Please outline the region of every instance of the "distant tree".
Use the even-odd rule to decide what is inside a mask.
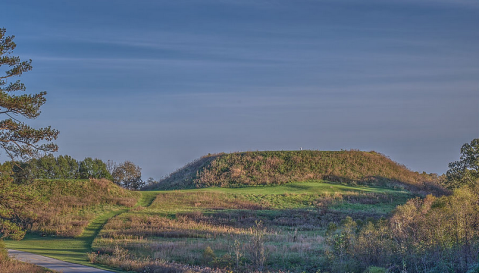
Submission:
[[[65,156],[59,155],[56,160],[59,171],[56,178],[69,179],[74,179],[78,178],[79,174],[79,165],[77,161],[70,156],[66,155]]]
[[[114,170],[117,166],[117,163],[112,160],[108,160],[106,163],[106,167],[110,174],[112,174]]]
[[[145,185],[146,186],[152,185],[158,183],[156,180],[153,179],[155,178],[149,177],[146,182]]]
[[[33,159],[32,162],[36,162],[36,168],[37,172],[35,176],[35,178],[48,179],[55,179],[60,172],[60,168],[57,164],[57,162],[54,156],[50,154],[42,157],[38,159]]]
[[[54,152],[58,149],[57,145],[51,142],[57,138],[59,131],[48,127],[36,129],[19,120],[20,118],[33,119],[39,116],[41,112],[40,108],[46,101],[44,91],[36,94],[16,94],[16,92],[22,92],[26,90],[25,85],[19,80],[13,80],[11,79],[31,70],[31,60],[27,61],[21,61],[19,57],[11,55],[16,46],[13,40],[15,36],[5,36],[6,28],[0,28],[0,71],[5,73],[0,78],[0,114],[3,114],[8,118],[0,121],[0,145],[9,157],[13,160],[17,158],[26,159],[37,156],[41,152]]]
[[[48,155],[38,158],[33,158],[28,161],[23,162],[21,161],[13,162],[9,161],[4,163],[5,167],[10,170],[16,183],[24,183],[32,181],[34,179],[75,179],[79,177],[79,162],[67,155],[61,155],[56,158],[52,155]]]
[[[446,174],[447,179],[445,183],[445,187],[452,189],[460,187],[464,185],[469,185],[473,183],[479,178],[479,139],[474,139],[469,143],[465,143],[461,148],[461,155],[460,160],[449,163],[449,169]]]
[[[107,171],[107,166],[102,160],[98,159],[93,159],[89,157],[87,157],[82,161],[80,162],[79,173],[80,178],[84,179],[91,178],[101,179],[102,178],[110,179],[111,181],[112,177],[108,170]]]
[[[63,156],[61,155],[55,159],[56,166],[58,167],[58,170],[55,178],[66,179],[70,178],[69,175],[70,168],[68,160]]]
[[[126,161],[116,166],[112,174],[113,182],[125,188],[130,189],[139,189],[145,185],[141,178],[141,168],[130,161]]]
[[[80,162],[79,171],[80,178],[85,179],[93,177],[96,172],[96,169],[93,162],[93,159],[89,157],[87,157],[87,158]]]

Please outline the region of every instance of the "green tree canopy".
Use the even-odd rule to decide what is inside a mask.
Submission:
[[[41,112],[40,108],[46,102],[45,91],[34,94],[27,94],[25,85],[19,80],[13,79],[32,69],[31,60],[23,61],[17,56],[12,55],[13,51],[16,47],[13,36],[5,36],[6,28],[0,28],[0,112],[6,119],[0,121],[0,144],[6,153],[12,160],[16,158],[27,159],[38,155],[39,152],[54,152],[58,149],[57,145],[51,142],[57,138],[59,131],[49,127],[34,129],[19,119],[33,119],[39,116]]]
[[[89,157],[88,157],[79,163],[79,174],[81,179],[94,178],[98,179],[105,178],[111,180],[112,178],[111,174],[110,173],[107,168],[107,166],[102,160],[98,159],[93,159]]]
[[[8,170],[17,183],[27,183],[35,179],[76,179],[80,178],[84,179],[93,178],[99,179],[104,178],[112,180],[111,173],[107,170],[107,166],[101,159],[93,159],[89,157],[80,162],[67,155],[61,155],[56,158],[50,154],[45,156],[37,158],[33,158],[27,161],[15,161],[17,162],[8,161],[3,164],[3,169]]]
[[[112,174],[113,182],[125,188],[130,189],[140,189],[144,184],[141,177],[141,168],[130,161],[126,161],[115,167]]]
[[[458,188],[464,185],[470,185],[474,183],[479,177],[479,139],[474,139],[469,143],[465,143],[461,148],[461,155],[460,160],[449,163],[449,169],[446,174],[447,178],[446,184],[445,186],[451,189]]]

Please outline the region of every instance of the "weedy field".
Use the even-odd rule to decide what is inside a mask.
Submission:
[[[234,188],[207,188],[201,189],[147,192],[150,196],[155,193],[156,197],[148,207],[139,207],[110,219],[93,242],[94,253],[90,254],[91,261],[120,267],[129,270],[149,267],[153,268],[158,259],[175,269],[174,264],[186,264],[197,267],[198,271],[208,271],[214,268],[239,272],[252,272],[258,270],[301,272],[315,272],[320,269],[324,250],[324,235],[338,226],[349,216],[356,220],[359,225],[368,221],[374,222],[387,216],[398,205],[404,203],[415,195],[405,190],[362,186],[351,186],[323,181],[310,181],[273,186]]]

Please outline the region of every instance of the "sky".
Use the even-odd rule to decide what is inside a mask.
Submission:
[[[414,171],[441,174],[447,171],[448,163],[459,159],[461,145],[479,137],[479,0],[240,0],[216,0],[134,1],[116,0],[50,1],[2,0],[0,26],[6,28],[8,35],[15,35],[16,48],[13,55],[32,60],[33,70],[20,76],[30,94],[47,91],[47,100],[38,119],[26,121],[35,127],[50,126],[60,130],[58,155],[67,154],[79,160],[89,157],[118,162],[129,160],[142,167],[143,178],[159,179],[207,153],[267,150],[373,150],[383,154]]]

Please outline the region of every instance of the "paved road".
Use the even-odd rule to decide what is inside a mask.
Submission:
[[[21,261],[38,265],[42,267],[46,268],[60,272],[67,273],[112,273],[112,271],[108,271],[86,266],[81,265],[67,262],[30,253],[21,251],[8,249],[8,253],[10,257],[14,258]]]

